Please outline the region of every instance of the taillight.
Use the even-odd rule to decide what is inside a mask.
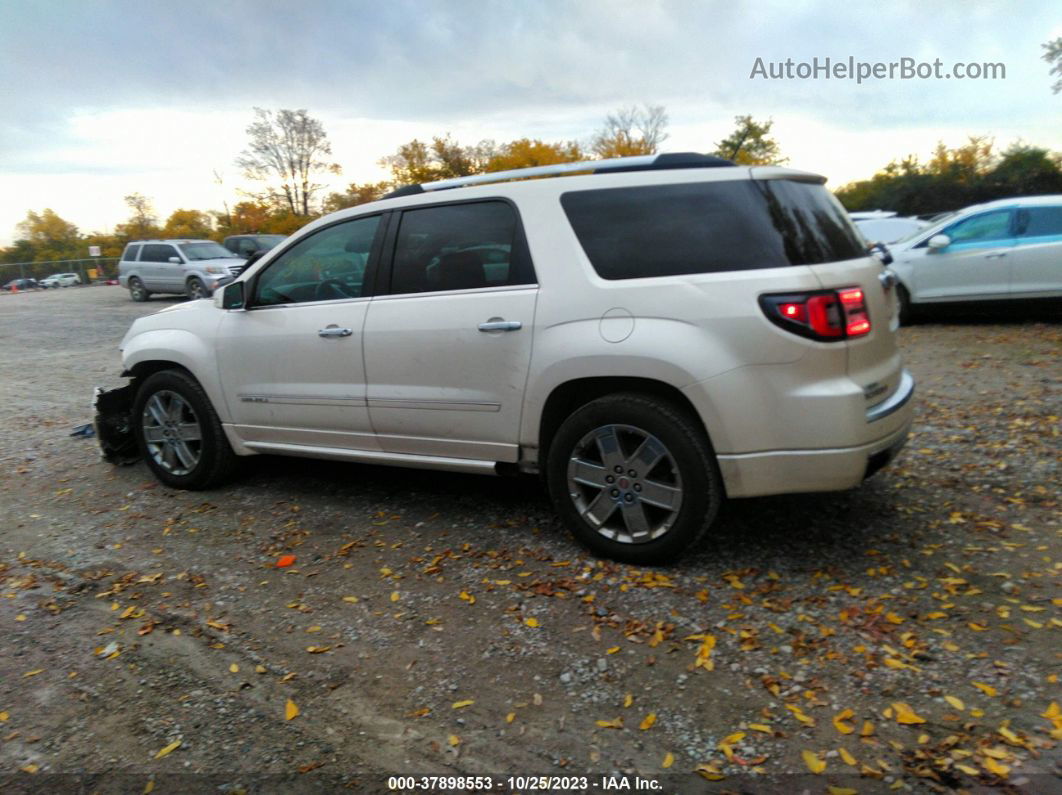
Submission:
[[[793,294],[760,296],[760,304],[768,319],[782,328],[802,336],[821,341],[834,341],[867,335],[871,330],[871,324],[862,288],[845,288],[844,289]]]

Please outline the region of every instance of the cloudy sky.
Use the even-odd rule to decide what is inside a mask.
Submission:
[[[86,231],[109,230],[129,215],[121,197],[136,191],[152,199],[162,219],[176,208],[218,209],[245,184],[233,161],[244,146],[253,108],[305,108],[324,122],[343,173],[336,186],[385,177],[376,162],[406,140],[449,132],[466,144],[489,138],[587,139],[609,111],[635,103],[663,104],[671,117],[666,151],[707,151],[731,129],[736,114],[775,119],[775,135],[794,166],[826,174],[834,187],[871,174],[891,159],[913,152],[926,157],[938,139],[957,145],[969,134],[990,135],[1003,147],[1016,139],[1062,151],[1062,94],[1054,94],[1040,44],[1062,34],[1058,0],[933,2],[826,2],[818,0],[749,3],[708,0],[275,0],[62,0],[3,0],[0,17],[0,245],[9,244],[27,210],[51,208]],[[769,80],[749,77],[757,60],[803,62],[814,58],[873,62],[941,60],[945,73],[957,62],[1003,63],[1005,80]]]

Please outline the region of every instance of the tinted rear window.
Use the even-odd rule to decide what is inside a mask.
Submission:
[[[136,261],[140,250],[140,245],[128,245],[122,257],[122,260],[127,261]]]
[[[822,185],[781,180],[761,181],[743,180],[568,192],[561,197],[562,205],[583,248],[598,275],[609,280],[769,268],[830,262],[866,256],[863,244],[840,205]]]

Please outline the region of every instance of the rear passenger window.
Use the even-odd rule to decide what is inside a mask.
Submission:
[[[1056,236],[1062,236],[1062,206],[1057,207],[1035,207],[1019,210],[1018,215],[1019,234],[1022,238]]]
[[[141,245],[128,245],[122,256],[122,261],[136,261],[140,251]]]
[[[153,244],[144,244],[142,254],[140,261],[145,262],[168,262],[170,257],[174,257],[178,256],[177,252],[171,245]]]
[[[560,200],[578,239],[597,274],[606,279],[624,279],[769,268],[846,260],[866,256],[862,241],[837,201],[821,185],[781,180],[746,180],[665,185],[568,192]]]
[[[397,236],[392,273],[391,292],[397,294],[483,288],[533,283],[533,279],[517,240],[517,217],[512,207],[502,201],[489,201],[416,209],[403,212]]]

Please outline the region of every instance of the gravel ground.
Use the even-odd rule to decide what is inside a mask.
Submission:
[[[856,491],[739,501],[725,507],[713,538],[675,567],[646,570],[590,559],[558,527],[536,482],[263,457],[248,460],[236,482],[221,490],[189,494],[159,487],[142,465],[115,469],[99,460],[93,440],[68,436],[89,419],[92,386],[119,384],[117,343],[132,319],[178,299],[135,304],[116,287],[87,287],[0,297],[0,526],[0,786],[15,791],[319,791],[326,788],[387,789],[387,775],[492,776],[496,790],[531,791],[535,782],[509,782],[509,776],[550,774],[600,792],[614,775],[634,788],[636,775],[672,791],[923,791],[1007,789],[1033,793],[1062,791],[1058,631],[1062,626],[1059,490],[1062,328],[1056,319],[968,318],[902,329],[902,344],[919,384],[915,434],[897,462]],[[297,557],[288,569],[274,566],[281,554]]]

